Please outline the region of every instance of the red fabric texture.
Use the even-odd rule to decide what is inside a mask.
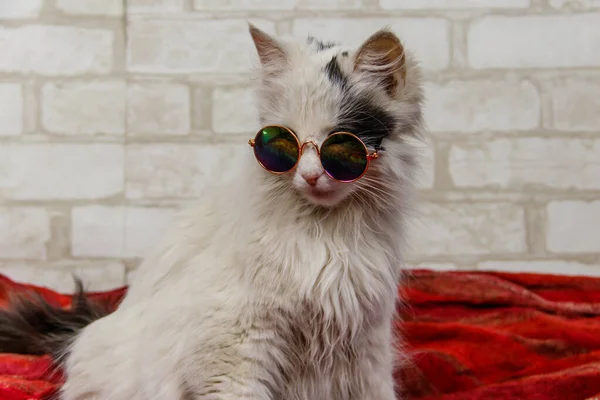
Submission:
[[[402,398],[409,400],[600,400],[600,279],[532,274],[465,272],[439,272],[420,270],[411,272],[399,290],[405,302],[397,308],[399,317],[395,325],[402,338],[402,350],[409,355],[400,362],[396,373]],[[0,358],[0,400],[49,400],[63,381],[60,372],[52,372],[50,358],[2,354]],[[10,294],[25,290],[36,290],[53,303],[68,307],[70,297],[46,289],[16,283],[0,276],[0,307],[5,307]],[[90,294],[96,300],[115,307],[124,295],[126,287],[108,292]]]

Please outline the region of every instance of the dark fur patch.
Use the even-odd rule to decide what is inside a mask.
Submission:
[[[338,120],[333,133],[343,131],[349,132],[354,134],[361,138],[367,145],[380,151],[383,139],[390,135],[396,128],[396,122],[394,116],[372,102],[368,94],[358,93],[350,88],[348,77],[342,72],[336,55],[326,65],[324,69],[330,81],[341,88],[342,92],[342,99],[338,113]]]
[[[396,125],[394,117],[388,112],[372,103],[369,98],[365,95],[354,94],[346,92],[343,99],[337,125],[336,126],[336,131],[346,131],[355,134],[364,141],[366,145],[374,148],[380,150],[383,139],[389,136],[395,129]]]
[[[94,321],[110,313],[108,307],[92,302],[84,293],[81,281],[77,280],[77,292],[72,298],[71,307],[68,311],[48,302],[38,293],[26,293],[17,295],[10,299],[9,308],[5,310],[0,310],[0,353],[11,353],[37,355],[51,354],[55,359],[63,355],[70,342],[80,330]]]
[[[332,42],[327,42],[321,41],[312,36],[309,36],[307,40],[308,44],[314,46],[317,52],[318,52],[335,47],[336,43]]]
[[[344,51],[340,54],[344,57],[348,57],[349,54],[348,51]]]
[[[347,88],[348,79],[343,73],[337,61],[337,56],[334,56],[331,61],[326,64],[325,69],[328,77],[334,84],[339,85],[343,89]]]

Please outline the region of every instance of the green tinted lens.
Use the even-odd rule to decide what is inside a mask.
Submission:
[[[329,136],[324,142],[321,147],[321,160],[324,170],[334,179],[347,182],[354,181],[363,175],[368,165],[368,154],[366,149],[362,142],[356,137],[349,134],[340,133]]]
[[[286,172],[292,169],[297,163],[299,156],[299,152],[298,143],[294,135],[288,130],[282,127],[272,126],[266,126],[257,135],[255,139],[254,149],[255,155],[258,160],[267,170],[278,173]]]

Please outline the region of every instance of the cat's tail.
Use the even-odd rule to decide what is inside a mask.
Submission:
[[[73,296],[70,309],[66,309],[50,304],[39,293],[24,293],[13,296],[9,302],[9,308],[0,310],[0,353],[10,353],[34,355],[42,355],[49,354],[57,361],[67,353],[70,344],[80,330],[94,321],[110,313],[107,307],[92,301],[85,295],[81,281],[76,279],[76,292]]]

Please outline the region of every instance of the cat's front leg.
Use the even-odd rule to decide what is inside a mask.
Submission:
[[[256,374],[241,363],[237,369],[232,367],[231,371],[223,375],[217,374],[208,377],[208,379],[203,379],[202,385],[190,385],[188,398],[191,400],[274,400],[271,390],[259,379],[253,376],[249,377],[249,371],[252,375]]]
[[[185,378],[188,384],[189,398],[195,400],[272,400],[277,399],[278,387],[280,383],[279,373],[278,369],[270,369],[268,365],[274,365],[268,358],[268,353],[262,351],[261,346],[245,342],[238,342],[225,335],[217,335],[212,340],[203,342],[211,346],[199,347],[194,361],[190,366]]]
[[[223,378],[230,381],[228,384],[208,385],[193,394],[189,393],[185,400],[268,400],[274,400],[274,398],[270,392],[258,382],[247,382],[249,383],[235,382],[238,378]]]
[[[361,398],[361,399],[384,400],[401,400],[396,398],[395,383],[392,373],[389,368],[381,366],[377,367],[375,365],[373,369],[363,371],[363,377],[365,392]]]
[[[361,351],[360,361],[358,365],[358,372],[363,383],[364,392],[361,399],[384,400],[398,400],[396,393],[396,383],[393,375],[395,363],[397,356],[395,347],[392,342],[392,336],[386,328],[383,328],[369,337],[368,343]]]

